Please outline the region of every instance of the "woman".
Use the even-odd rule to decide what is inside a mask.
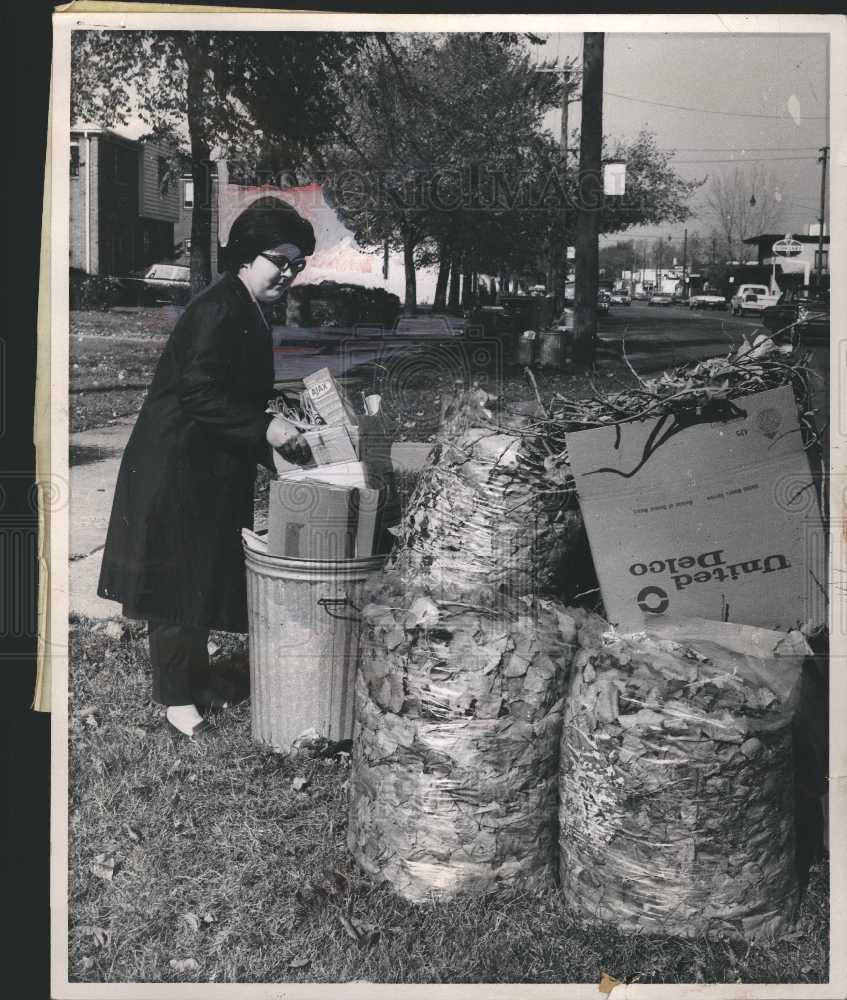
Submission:
[[[168,724],[185,737],[195,738],[209,726],[198,710],[198,702],[216,703],[208,697],[210,676],[207,646],[209,628],[247,632],[246,586],[240,528],[252,526],[256,466],[259,461],[273,470],[272,447],[296,462],[309,456],[299,431],[280,416],[265,413],[274,380],[271,330],[260,307],[278,302],[315,247],[314,229],[291,206],[277,198],[263,198],[249,206],[233,223],[227,248],[227,273],[191,301],[170,335],[125,451],[118,476],[98,587],[99,596],[122,602],[125,617],[147,620],[154,700],[165,705]]]

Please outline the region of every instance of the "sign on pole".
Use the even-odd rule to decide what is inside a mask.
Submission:
[[[777,256],[788,257],[797,257],[802,251],[803,247],[801,243],[793,238],[791,234],[787,234],[785,238],[776,242],[772,246],[772,253]]]

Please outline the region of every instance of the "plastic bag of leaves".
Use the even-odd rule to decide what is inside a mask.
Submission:
[[[430,465],[423,472],[398,528],[392,530],[399,537],[389,558],[389,567],[401,572],[410,582],[425,579],[428,591],[435,596],[455,597],[467,592],[508,593],[514,596],[548,591],[570,549],[586,550],[585,532],[569,474],[561,461],[553,457],[554,450],[537,429],[535,420],[528,414],[497,414],[489,406],[495,401],[480,389],[463,396],[445,411]],[[578,581],[571,590],[576,594],[582,583]]]
[[[575,633],[573,620],[556,601],[503,598],[496,609],[435,601],[419,592],[389,604],[372,604],[364,609],[363,647],[356,687],[356,714],[351,767],[348,847],[360,866],[412,901],[488,891],[499,884],[534,886],[547,883],[555,874],[558,757],[563,705],[562,695]]]
[[[560,797],[560,871],[562,890],[569,908],[582,919],[611,924],[623,929],[697,936],[761,937],[779,932],[792,920],[798,899],[793,796],[792,722],[803,661],[809,650],[800,632],[778,633],[732,624],[695,619],[631,635],[619,635],[603,620],[593,616],[582,619],[568,691],[561,746]]]

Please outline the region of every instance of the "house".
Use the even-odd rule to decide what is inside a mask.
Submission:
[[[156,261],[172,259],[174,245],[174,226],[179,217],[180,187],[171,175],[172,149],[160,143],[128,139],[108,130],[94,127],[81,127],[70,132],[69,168],[70,178],[69,246],[70,266],[90,274],[119,275]]]
[[[819,239],[817,225],[809,225],[807,234],[801,235],[767,233],[745,239],[743,243],[757,247],[758,265],[770,267],[772,280],[778,287],[783,288],[796,284],[808,285],[814,282],[818,269]],[[774,254],[773,249],[774,244],[787,239],[795,240],[800,246],[800,251],[796,256],[787,257]],[[822,277],[825,284],[829,283],[829,234],[824,226],[823,246]]]

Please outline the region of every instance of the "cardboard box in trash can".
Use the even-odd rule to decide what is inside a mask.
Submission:
[[[690,424],[672,415],[568,434],[567,448],[608,619],[622,626],[635,629],[658,619],[697,617],[774,629],[826,623],[826,540],[809,463],[803,447],[792,388],[783,387],[728,401],[729,418]]]
[[[380,491],[367,486],[367,473],[361,462],[346,462],[290,471],[269,485],[268,550],[270,554],[309,559],[333,559],[364,558],[373,554],[383,507]]]
[[[268,554],[300,559],[321,560],[336,560],[355,558],[357,520],[353,502],[354,488],[310,480],[284,478],[270,483],[268,523]]]

